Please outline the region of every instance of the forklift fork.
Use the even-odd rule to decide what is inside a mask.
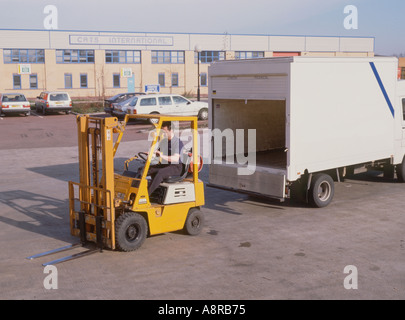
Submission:
[[[95,253],[99,251],[99,249],[97,248],[92,248],[85,251],[77,253],[48,262],[41,264],[44,266],[50,265],[54,265],[59,263],[75,259]],[[69,245],[56,249],[34,255],[26,258],[26,259],[31,260],[51,255],[81,247],[84,245],[82,243],[75,243],[77,244],[73,244]]]

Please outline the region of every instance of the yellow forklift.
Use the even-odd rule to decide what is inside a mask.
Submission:
[[[153,115],[127,115],[121,122],[115,117],[99,117],[87,115],[77,115],[79,166],[80,182],[69,181],[69,208],[71,234],[80,238],[80,243],[38,254],[27,258],[32,259],[67,250],[90,243],[96,244],[88,250],[46,263],[45,265],[53,264],[87,255],[107,248],[112,250],[131,251],[138,249],[148,236],[181,230],[190,235],[199,235],[204,223],[204,215],[200,209],[204,204],[204,184],[197,176],[202,167],[202,159],[198,155],[198,126],[196,117]],[[183,171],[181,175],[168,178],[158,188],[149,198],[148,191],[149,176],[147,176],[150,165],[159,162],[154,155],[163,136],[162,123],[166,121],[176,122],[180,125],[184,124],[192,130],[192,147],[182,153]],[[127,123],[132,119],[159,119],[154,125],[154,129],[149,136],[153,138],[148,153],[141,152],[125,161],[123,173],[114,172],[114,158],[124,133]],[[137,172],[129,170],[129,165],[134,159],[143,163]]]

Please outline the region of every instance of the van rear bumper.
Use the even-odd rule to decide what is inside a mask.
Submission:
[[[237,165],[215,164],[211,164],[209,172],[209,184],[226,189],[244,193],[250,193],[278,199],[283,199],[287,197],[286,192],[286,172],[283,170],[276,170],[271,168],[257,167],[254,173],[250,175],[238,175],[238,168],[241,167]]]

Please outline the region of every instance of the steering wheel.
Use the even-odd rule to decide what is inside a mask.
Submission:
[[[148,155],[148,153],[144,152],[140,152],[138,154],[138,158],[136,159],[144,160],[142,161],[146,162]]]
[[[148,157],[148,153],[146,152],[140,152],[138,153],[138,157],[137,159],[141,160],[145,163],[146,162]],[[151,165],[155,165],[160,163],[160,157],[153,155],[151,159]]]

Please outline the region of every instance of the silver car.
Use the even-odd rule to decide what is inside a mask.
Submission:
[[[30,115],[30,103],[23,94],[17,93],[3,93],[5,94],[0,94],[0,114],[23,114],[27,116]]]

